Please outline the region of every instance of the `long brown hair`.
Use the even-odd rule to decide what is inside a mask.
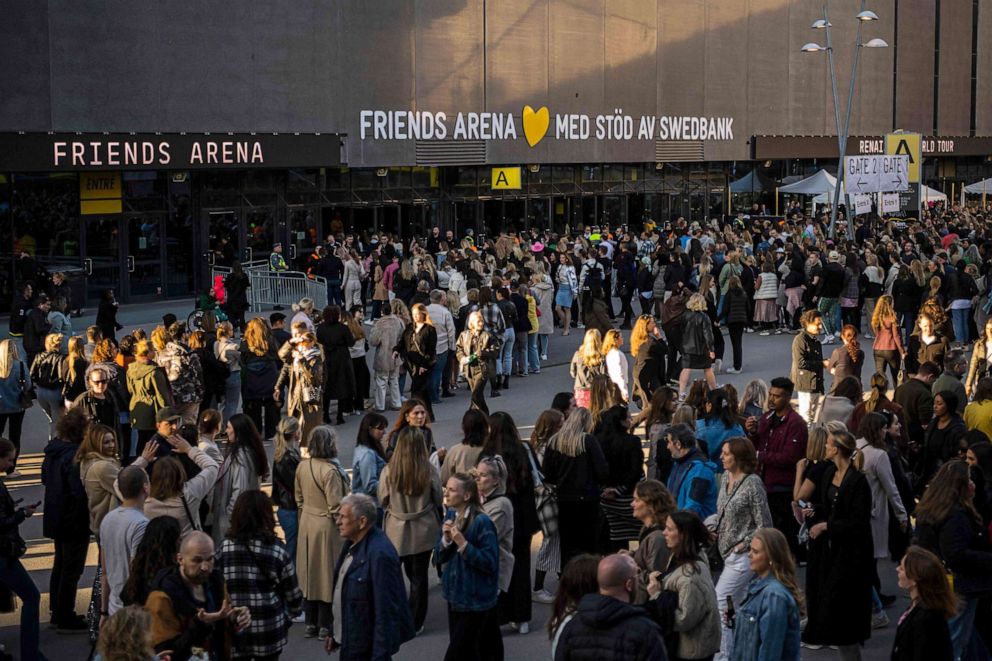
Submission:
[[[846,349],[851,360],[856,362],[858,359],[858,354],[860,347],[858,340],[858,331],[856,327],[850,324],[847,324],[843,326],[841,333],[841,339],[844,341]]]
[[[402,494],[409,496],[419,496],[430,487],[431,479],[430,473],[431,469],[428,459],[424,435],[419,428],[409,426],[402,429],[398,435],[394,451],[389,462],[389,471],[388,478]]]
[[[974,507],[970,484],[970,472],[966,461],[954,459],[945,463],[936,473],[925,490],[915,511],[917,522],[940,526],[955,507],[961,506],[971,515],[976,522],[982,521]]]
[[[530,443],[531,447],[535,452],[540,453],[553,435],[558,432],[564,421],[564,416],[562,412],[554,409],[549,409],[542,412],[538,417],[535,423],[534,428],[530,437]]]
[[[946,576],[946,571],[942,562],[935,554],[928,550],[919,546],[911,545],[905,552],[902,562],[904,571],[907,577],[916,583],[918,602],[924,608],[940,612],[946,618],[950,618],[958,613],[958,600],[951,588]]]
[[[874,412],[878,407],[879,401],[887,398],[886,394],[888,386],[888,382],[886,376],[879,372],[875,372],[870,379],[870,392],[868,397],[864,403],[864,408],[866,412]]]

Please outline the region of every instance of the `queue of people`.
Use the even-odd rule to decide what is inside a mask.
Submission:
[[[197,330],[175,320],[118,339],[105,321],[75,338],[65,308],[23,290],[24,356],[16,339],[0,346],[0,419],[12,437],[0,443],[0,467],[15,473],[24,411],[36,400],[50,422],[43,468],[45,533],[55,544],[50,588],[51,622],[63,633],[90,631],[103,658],[117,658],[124,647],[180,658],[279,658],[297,621],[306,637],[347,658],[389,658],[426,627],[430,565],[439,572],[448,618],[448,659],[503,658],[503,626],[524,635],[531,630],[531,601],[552,603],[553,658],[799,659],[800,649],[832,646],[842,659],[855,659],[874,628],[887,626],[894,596],[883,594],[878,559],[893,558],[912,603],[898,623],[894,658],[984,658],[989,618],[991,448],[985,433],[989,349],[982,312],[984,230],[971,213],[928,216],[913,232],[874,219],[858,225],[860,236],[828,242],[820,219],[702,225],[677,221],[642,231],[505,234],[477,245],[471,237],[396,244],[390,239],[334,241],[314,253],[313,269],[340,290],[323,311],[304,298],[292,312],[228,324],[207,314]],[[570,361],[573,391],[558,394],[524,439],[513,417],[487,403],[519,379],[539,374],[557,324],[562,335],[583,331],[583,342]],[[26,547],[16,530],[38,505],[18,505],[4,485],[0,498],[1,582],[22,599],[21,656],[38,659],[38,592],[20,562]],[[724,326],[731,337],[734,373],[744,370],[741,336],[794,333],[791,374],[736,390],[715,380],[723,370]],[[461,441],[451,449],[430,430],[436,413],[465,382],[470,392]],[[100,565],[88,619],[75,612],[76,592],[92,536]],[[362,415],[351,472],[341,462],[339,426],[348,414]],[[861,337],[871,340],[876,372],[864,400]],[[543,540],[532,572],[530,548],[538,530]],[[635,320],[631,303],[636,293],[643,314]],[[841,344],[827,357],[822,345]]]

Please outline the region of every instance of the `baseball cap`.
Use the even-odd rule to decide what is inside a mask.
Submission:
[[[175,421],[181,419],[181,415],[172,407],[163,407],[156,412],[156,422],[171,421]]]

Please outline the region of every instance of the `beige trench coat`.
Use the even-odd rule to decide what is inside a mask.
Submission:
[[[299,585],[306,600],[331,602],[333,598],[333,573],[343,542],[334,520],[342,499],[350,490],[344,478],[330,461],[323,459],[303,459],[297,468],[295,480],[295,497],[299,510],[299,515],[296,563]]]
[[[424,493],[414,496],[405,495],[394,485],[390,484],[389,474],[390,466],[386,464],[379,478],[378,496],[385,513],[383,524],[384,531],[397,550],[397,554],[401,557],[430,551],[434,548],[440,533],[439,509],[443,504],[440,478],[434,470],[430,469],[431,481],[430,486]]]

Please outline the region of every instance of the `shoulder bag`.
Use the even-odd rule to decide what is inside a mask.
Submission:
[[[537,517],[543,534],[546,539],[559,533],[557,493],[554,485],[546,483],[542,474],[536,462],[531,448],[525,447],[531,465],[535,487],[534,488]]]
[[[718,517],[714,532],[714,537],[712,543],[706,548],[706,555],[711,572],[715,574],[721,572],[724,567],[724,559],[719,549],[719,542],[717,537],[723,518],[727,511],[731,502],[739,489],[742,485],[750,476],[746,475],[737,483],[727,500],[722,511]]]

